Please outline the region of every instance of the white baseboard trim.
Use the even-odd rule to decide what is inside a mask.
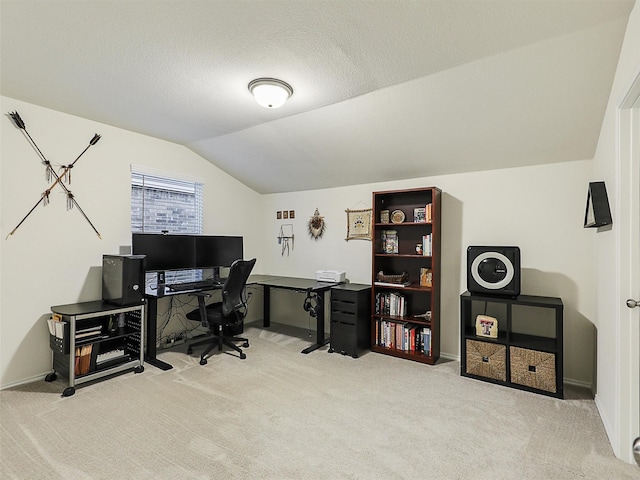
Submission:
[[[619,444],[616,440],[615,430],[613,427],[613,425],[609,419],[605,414],[605,410],[602,406],[600,401],[600,397],[596,393],[594,400],[597,409],[602,422],[610,444],[614,453],[616,457],[620,458]]]
[[[575,386],[588,389],[592,392],[592,397],[593,395],[593,387],[592,383],[577,380],[564,377],[563,382],[564,384],[569,385]]]
[[[30,383],[38,381],[44,381],[46,376],[52,371],[45,372],[46,373],[30,377],[31,378],[22,379],[18,381],[8,384],[0,386],[0,390],[3,390]]]
[[[440,357],[440,358],[452,361],[460,361],[460,356],[458,355],[453,355],[441,352]]]

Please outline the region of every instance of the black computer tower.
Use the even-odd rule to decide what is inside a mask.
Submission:
[[[145,255],[103,255],[102,276],[102,295],[103,301],[120,306],[138,304],[142,302],[145,289]]]

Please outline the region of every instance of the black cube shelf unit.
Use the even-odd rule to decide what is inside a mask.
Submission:
[[[525,295],[520,295],[515,298],[473,294],[466,292],[460,296],[461,338],[461,375],[472,378],[563,399],[563,303],[560,298]],[[476,317],[480,314],[484,314],[498,319],[498,333],[497,338],[476,335]]]

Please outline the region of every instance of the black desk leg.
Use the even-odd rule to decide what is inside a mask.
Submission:
[[[147,318],[146,341],[146,351],[145,362],[163,370],[169,370],[173,368],[171,365],[156,358],[157,349],[156,346],[157,324],[157,298],[151,297],[147,299]]]
[[[329,343],[330,339],[328,338],[325,339],[324,326],[324,314],[325,310],[324,293],[322,290],[317,292],[318,299],[318,303],[320,307],[316,316],[317,320],[316,343],[304,349],[301,353],[306,354],[316,350],[321,347]]]
[[[270,327],[270,287],[265,285],[263,288],[263,327]]]

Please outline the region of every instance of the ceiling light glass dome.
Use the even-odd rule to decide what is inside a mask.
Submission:
[[[266,108],[280,108],[293,93],[293,90],[291,86],[285,82],[274,78],[259,78],[250,82],[248,86],[249,91],[253,94],[258,104]]]

